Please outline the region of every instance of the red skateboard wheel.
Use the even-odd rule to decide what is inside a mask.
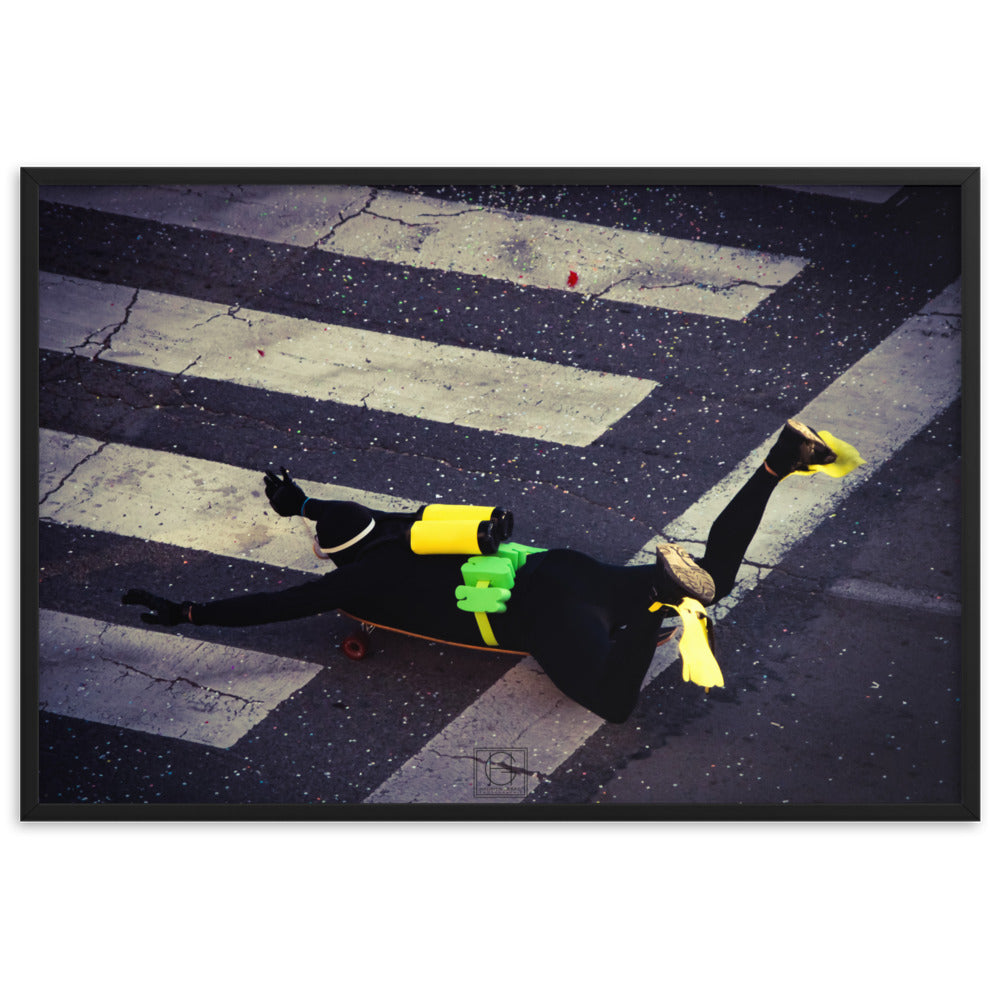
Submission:
[[[362,660],[366,655],[370,646],[370,641],[369,636],[364,633],[359,631],[351,634],[342,641],[340,648],[343,653],[349,658],[353,660]]]

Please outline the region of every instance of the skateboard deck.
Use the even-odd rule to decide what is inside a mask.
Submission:
[[[350,634],[341,642],[340,650],[352,660],[361,660],[369,653],[372,635],[377,629],[392,632],[423,641],[481,652],[496,653],[521,657],[530,656],[529,652],[498,647],[462,643],[421,634],[373,622],[341,611],[344,616],[358,623],[360,627]],[[671,639],[677,630],[669,629],[658,639],[657,646],[663,645]]]

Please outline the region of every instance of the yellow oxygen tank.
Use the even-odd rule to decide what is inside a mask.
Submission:
[[[413,523],[410,530],[410,542],[412,551],[420,555],[443,554],[495,554],[499,546],[493,521],[487,520],[427,520],[423,519]]]
[[[501,542],[510,538],[513,530],[513,513],[503,508],[485,505],[429,504],[421,510],[421,521],[453,521],[460,522],[485,520],[494,523],[494,535]]]

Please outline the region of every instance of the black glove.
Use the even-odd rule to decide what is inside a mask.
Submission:
[[[145,613],[141,615],[141,619],[150,624],[166,626],[172,626],[187,620],[187,615],[181,604],[152,594],[148,591],[137,589],[131,589],[122,595],[121,602],[127,605],[137,604],[150,608],[152,613]]]
[[[282,477],[269,470],[264,473],[265,493],[272,507],[280,516],[287,517],[300,514],[303,505],[307,498],[303,490],[294,483],[287,469],[281,467]]]

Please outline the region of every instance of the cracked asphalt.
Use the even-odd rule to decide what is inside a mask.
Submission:
[[[42,492],[45,501],[109,442],[259,469],[285,464],[296,477],[426,501],[478,498],[515,510],[518,542],[578,548],[607,561],[624,562],[834,379],[843,374],[959,275],[957,195],[942,188],[908,188],[881,206],[772,189],[468,187],[405,189],[458,206],[450,217],[484,207],[788,257],[809,263],[787,283],[737,282],[773,292],[743,318],[702,315],[612,299],[607,293],[625,277],[568,294],[565,269],[535,285],[417,265],[408,256],[428,247],[433,227],[371,208],[395,192],[356,190],[300,245],[48,201],[41,201],[41,269],[62,278],[114,283],[127,293],[115,316],[65,350],[40,350],[41,427],[103,442]],[[958,738],[961,654],[961,405],[957,402],[909,442],[814,533],[795,547],[716,630],[726,687],[706,695],[669,670],[648,686],[631,720],[601,729],[526,798],[530,804],[717,803],[952,803],[960,797]],[[359,803],[502,675],[511,660],[377,633],[375,656],[356,664],[336,648],[352,626],[335,615],[245,630],[199,629],[196,639],[321,664],[317,676],[273,709],[232,747],[220,748],[44,712],[40,716],[40,800],[49,803]],[[113,360],[116,341],[149,291],[196,299],[220,318],[255,310],[656,381],[651,393],[589,446],[479,433],[467,427],[204,377],[197,357],[165,372]],[[180,600],[284,588],[309,578],[301,572],[64,523],[51,515],[39,525],[41,608],[136,627],[139,616],[117,598],[134,585]],[[381,260],[362,255],[363,243],[386,238],[370,224],[385,221],[420,230],[419,246],[395,238]],[[517,274],[532,263],[522,247],[509,246],[503,266]],[[256,513],[267,507],[261,491],[241,499]]]

